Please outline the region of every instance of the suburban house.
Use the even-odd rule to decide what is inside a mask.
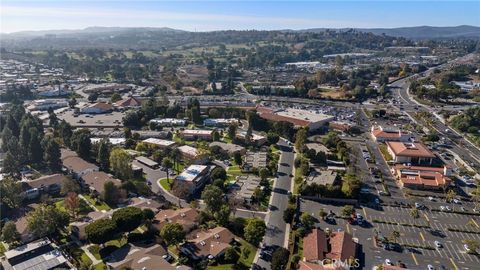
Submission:
[[[75,269],[63,255],[61,251],[56,248],[47,238],[43,238],[18,247],[7,251],[4,254],[5,258],[2,262],[2,269],[10,270],[33,269],[43,270],[56,269]]]
[[[85,229],[91,222],[102,219],[106,219],[111,218],[112,211],[108,212],[93,211],[89,213],[88,212],[87,216],[81,218],[80,220],[70,223],[70,231],[73,236],[82,241],[86,240],[87,238],[86,234]]]
[[[232,155],[236,152],[238,152],[243,155],[246,153],[246,149],[244,147],[234,144],[230,143],[218,142],[213,142],[209,144],[210,149],[211,148],[214,147],[218,147],[224,152],[230,154],[228,155]]]
[[[141,142],[153,145],[161,149],[164,149],[172,147],[176,144],[174,141],[160,139],[154,138],[149,138],[144,140]]]
[[[81,114],[82,113],[89,114],[101,114],[111,112],[113,109],[113,105],[108,103],[102,102],[99,102],[92,104],[80,109]]]
[[[130,97],[123,99],[116,102],[115,101],[115,105],[117,108],[124,109],[137,108],[141,107],[141,101],[134,97]]]
[[[345,232],[333,232],[329,235],[319,229],[313,229],[311,233],[304,237],[303,247],[304,249],[304,256],[303,261],[309,263],[318,263],[324,261],[325,259],[345,262],[354,259],[356,254],[357,246],[351,235]]]
[[[110,182],[114,183],[117,187],[121,185],[121,181],[104,172],[100,171],[93,171],[95,172],[90,172],[82,176],[82,180],[81,183],[83,187],[84,188],[90,190],[90,192],[94,192],[95,193],[100,194],[104,191],[104,187],[105,183]]]
[[[182,131],[181,132],[181,137],[185,139],[186,140],[198,140],[198,139],[210,141],[214,138],[213,137],[214,130],[209,130],[191,129],[187,129]]]
[[[112,253],[106,263],[107,265],[107,269],[115,270],[128,269],[142,269],[146,270],[153,269],[171,270],[180,269],[166,261],[167,260],[162,257],[168,253],[162,246],[157,244],[143,245],[136,245],[131,243],[127,243]]]
[[[44,191],[48,193],[54,193],[59,192],[64,182],[64,181],[68,180],[66,175],[61,174],[51,174],[53,175],[48,175],[44,176],[31,180],[23,180],[22,182],[26,184],[30,190],[36,188]]]
[[[245,156],[244,161],[242,168],[242,171],[247,172],[257,171],[262,168],[266,168],[267,166],[267,153],[265,152],[247,152]]]
[[[82,178],[85,174],[92,172],[98,171],[99,170],[98,166],[95,165],[86,161],[79,157],[75,156],[71,156],[64,159],[63,160],[63,166],[66,171],[70,174],[72,174],[74,178],[78,179]]]
[[[197,223],[197,219],[199,215],[195,209],[189,208],[181,208],[176,210],[168,209],[162,210],[156,214],[153,222],[153,226],[160,231],[163,227],[165,225],[169,223],[178,223],[183,227],[184,231],[188,232],[192,230],[196,227]]]
[[[374,140],[378,142],[394,141],[401,142],[406,142],[410,141],[411,137],[412,137],[411,134],[400,131],[402,130],[397,130],[385,128],[381,126],[372,126],[371,131],[371,135]]]
[[[233,186],[237,191],[235,195],[235,198],[242,202],[247,203],[251,203],[255,193],[255,189],[259,188],[261,179],[257,176],[253,175],[239,175],[241,176],[237,176],[235,184]]]
[[[184,185],[188,185],[190,193],[194,193],[204,186],[209,178],[209,167],[202,165],[191,165],[180,174],[181,175],[176,176],[174,180],[174,184]]]
[[[416,143],[410,142],[401,142],[387,141],[386,143],[388,152],[392,157],[395,163],[402,163],[425,164],[432,164],[433,160],[435,156],[426,146],[420,143],[414,142]]]
[[[430,190],[444,190],[452,181],[449,177],[451,174],[451,169],[446,166],[440,168],[434,167],[412,166],[398,164],[392,167],[392,173],[399,181],[401,186],[413,189]]]
[[[149,209],[153,211],[154,213],[158,213],[164,205],[164,204],[154,200],[142,197],[134,197],[129,199],[128,206],[136,207],[142,209]]]
[[[261,146],[267,142],[267,138],[264,136],[259,135],[252,133],[251,136],[250,140],[253,144],[257,146]],[[236,138],[241,140],[245,140],[246,138],[247,132],[245,131],[241,131],[236,134]]]
[[[181,252],[194,259],[210,259],[217,258],[223,255],[227,248],[231,247],[231,243],[234,242],[234,234],[227,229],[223,227],[217,227],[207,230],[200,230],[190,233],[187,237],[186,243],[181,246]]]

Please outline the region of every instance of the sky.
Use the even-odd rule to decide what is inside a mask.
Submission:
[[[238,1],[189,1],[95,0],[80,1],[70,0],[29,0],[0,0],[0,32],[6,33],[35,30],[81,29],[92,26],[143,27],[167,27],[192,31],[235,30],[255,29],[260,30],[352,27],[357,28],[386,28],[427,25],[433,26],[480,25],[480,0],[464,1],[395,1],[391,0],[353,1],[254,1],[250,0]]]

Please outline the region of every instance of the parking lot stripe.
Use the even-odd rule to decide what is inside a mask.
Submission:
[[[471,220],[475,225],[477,228],[480,228],[480,227],[474,219],[472,218]]]
[[[427,215],[424,213],[424,216],[427,221],[427,222],[431,222],[430,221]]]
[[[411,253],[413,259],[416,265],[418,266],[419,264],[416,257],[414,253]]]
[[[450,262],[451,262],[455,270],[458,270],[459,269],[452,258],[450,258]]]
[[[420,238],[421,237],[424,242],[425,240],[425,239],[422,233],[423,232],[418,233],[420,234]]]
[[[363,208],[362,207],[365,219],[369,219],[367,217],[366,209],[364,208]]]

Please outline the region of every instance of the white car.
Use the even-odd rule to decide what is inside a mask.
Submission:
[[[452,211],[452,210],[449,206],[445,206],[446,211]]]
[[[466,252],[471,252],[471,250],[467,244],[464,244],[464,248]]]
[[[435,241],[434,243],[437,248],[442,248],[443,247],[441,243],[439,241]]]
[[[445,206],[440,206],[440,210],[443,211],[445,211],[446,210]]]
[[[435,270],[434,266],[433,266],[429,264],[428,267],[427,265],[428,270]]]
[[[430,201],[434,201],[435,199],[433,197],[429,196],[428,198]]]
[[[453,199],[453,203],[458,204],[462,203],[459,201],[461,200],[456,199]]]
[[[393,264],[390,259],[385,259],[385,264],[391,266],[393,266]]]

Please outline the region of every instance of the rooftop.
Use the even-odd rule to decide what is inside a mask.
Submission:
[[[182,134],[187,135],[213,135],[211,134],[215,131],[214,130],[210,130],[192,129],[187,129],[183,131],[182,130]]]
[[[176,143],[173,141],[166,140],[154,138],[149,138],[144,140],[143,141],[143,142],[153,144],[164,147],[169,147],[174,145]]]
[[[174,179],[178,180],[191,182],[195,180],[196,180],[196,178],[208,169],[208,166],[200,165],[191,165],[186,169],[179,175]]]
[[[435,156],[431,151],[427,149],[427,147],[420,143],[411,143],[397,142],[387,141],[386,143],[389,148],[394,152],[396,156],[418,157],[423,157],[434,158]]]

